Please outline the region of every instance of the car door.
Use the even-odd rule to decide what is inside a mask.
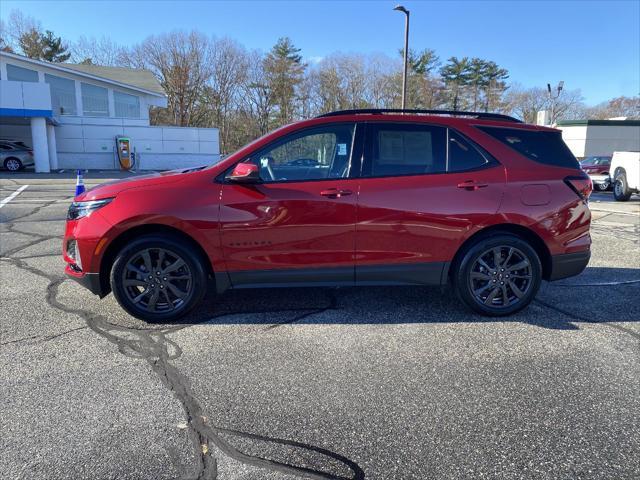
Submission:
[[[235,286],[246,286],[270,284],[326,284],[333,283],[354,284],[354,255],[357,185],[358,180],[351,175],[351,158],[360,158],[361,141],[355,123],[333,123],[301,130],[288,135],[243,159],[259,165],[261,182],[249,185],[224,182],[221,194],[220,226],[223,252],[231,283]]]
[[[463,239],[470,232],[498,210],[505,182],[504,170],[498,162],[456,131],[438,125],[401,123],[368,123],[366,135],[366,143],[358,201],[358,216],[356,226],[356,284],[383,283],[440,284],[447,263],[452,259]]]

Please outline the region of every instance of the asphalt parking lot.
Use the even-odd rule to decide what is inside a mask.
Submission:
[[[101,300],[63,277],[60,250],[66,210],[73,194],[73,179],[67,176],[0,175],[0,202],[25,185],[30,185],[0,209],[0,479],[296,479],[424,479],[433,478],[638,479],[640,473],[640,197],[625,203],[614,202],[610,193],[593,194],[593,255],[589,268],[578,277],[543,286],[535,302],[521,314],[497,321],[470,314],[451,295],[438,289],[408,288],[254,290],[209,297],[202,307],[177,325],[146,324],[123,313],[111,295]]]

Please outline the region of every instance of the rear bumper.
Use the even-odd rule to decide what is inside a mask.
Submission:
[[[101,298],[105,296],[108,292],[105,292],[101,285],[100,276],[98,273],[87,273],[74,271],[70,265],[67,265],[65,269],[65,273],[67,277],[75,281],[93,293]]]
[[[566,254],[554,255],[551,258],[551,273],[549,279],[551,281],[566,278],[580,274],[586,267],[590,259],[590,250]]]

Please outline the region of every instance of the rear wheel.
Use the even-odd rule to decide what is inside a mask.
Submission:
[[[626,201],[630,199],[632,193],[628,186],[628,183],[626,178],[626,174],[623,172],[616,175],[614,186],[614,197],[616,201]]]
[[[149,235],[138,238],[119,252],[112,267],[110,278],[112,290],[117,301],[129,314],[146,321],[170,321],[181,317],[187,313],[201,301],[206,291],[207,275],[201,257],[193,253],[193,248],[181,239],[162,235]]]
[[[22,169],[23,165],[20,159],[13,157],[8,157],[4,162],[4,167],[8,170],[14,172],[18,171]]]
[[[525,241],[515,235],[507,234],[498,234],[497,236],[482,238],[465,249],[453,275],[453,284],[460,299],[469,307],[479,313],[490,316],[502,316],[514,313],[524,308],[533,300],[540,286],[542,273],[540,260],[534,249]]]

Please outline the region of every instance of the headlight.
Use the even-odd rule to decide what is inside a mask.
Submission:
[[[107,199],[79,202],[74,202],[70,205],[67,216],[67,220],[76,220],[87,216],[94,211],[99,209],[111,202],[114,198],[107,198]]]

